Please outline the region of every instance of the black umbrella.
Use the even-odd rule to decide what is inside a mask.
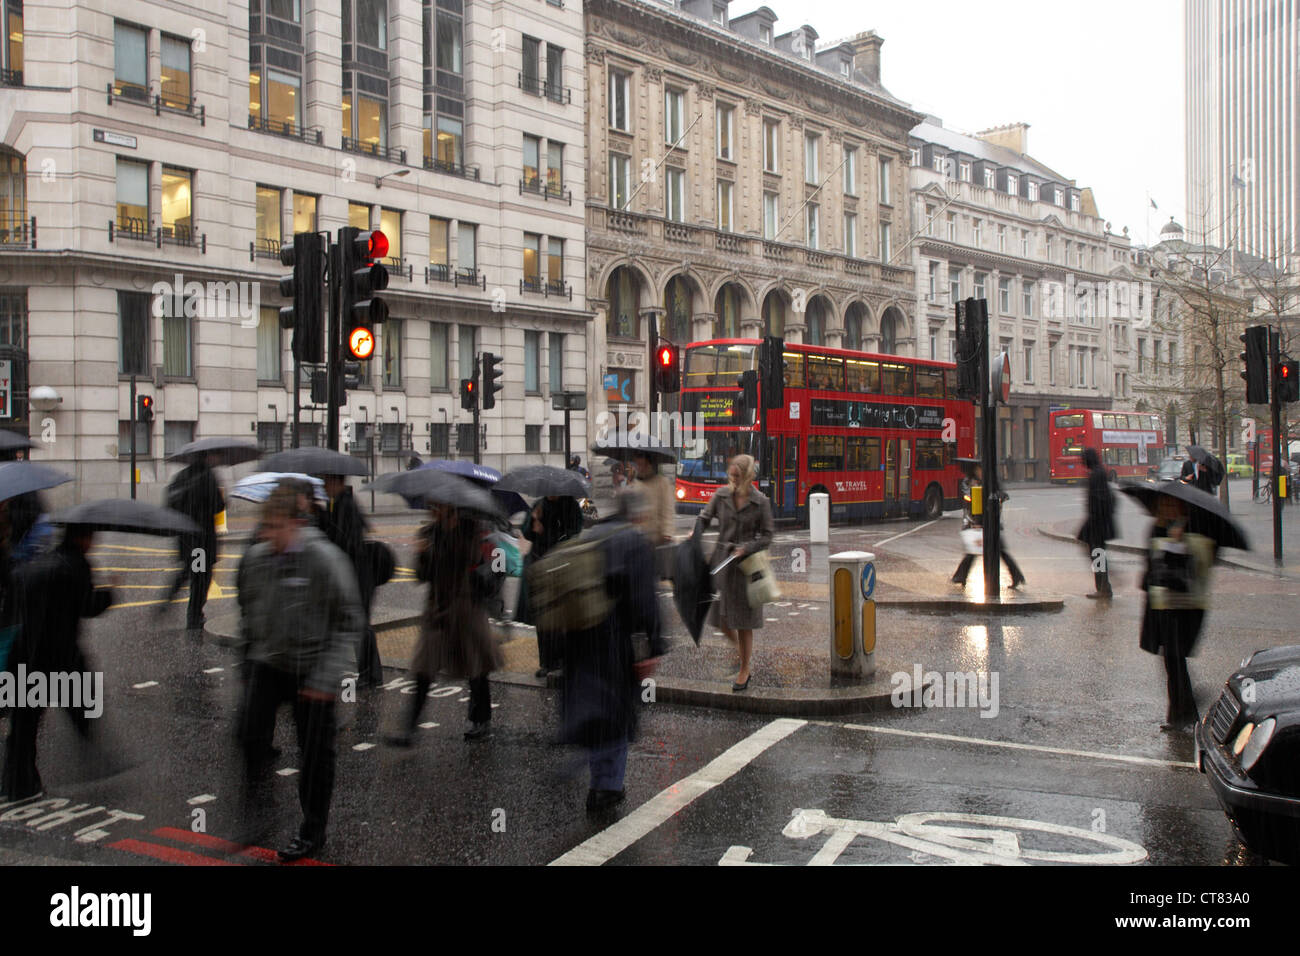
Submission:
[[[325,448],[312,446],[288,450],[273,454],[263,460],[263,471],[309,474],[314,476],[335,475],[344,476],[348,475],[369,476],[369,468],[364,461],[351,455]]]
[[[7,429],[0,428],[0,453],[12,454],[18,450],[34,448],[36,444],[27,437]]]
[[[401,495],[413,507],[426,507],[434,503],[472,510],[498,520],[505,518],[500,507],[490,492],[462,478],[441,470],[422,468],[388,474],[362,486],[362,490]]]
[[[682,620],[697,645],[701,642],[702,629],[712,603],[716,596],[713,588],[709,565],[704,556],[698,530],[676,547],[673,583],[674,600]]]
[[[55,525],[87,525],[98,531],[110,531],[168,536],[185,534],[198,535],[203,532],[190,518],[174,510],[131,499],[115,498],[86,502],[55,515],[50,520]]]
[[[1252,550],[1244,531],[1217,497],[1180,481],[1169,481],[1158,484],[1133,484],[1122,486],[1121,491],[1140,502],[1150,514],[1157,514],[1159,497],[1168,496],[1186,503],[1192,513],[1188,523],[1190,528],[1213,539],[1219,547],[1230,547],[1245,550]]]
[[[229,466],[256,460],[261,453],[257,446],[250,442],[218,437],[210,437],[191,442],[172,455],[167,460],[194,463],[215,455],[220,465]]]
[[[1225,468],[1218,458],[1199,445],[1188,445],[1187,450],[1190,458],[1206,469],[1211,483],[1217,485],[1223,481],[1225,474]]]
[[[670,448],[653,436],[637,431],[627,436],[616,436],[614,440],[599,441],[591,447],[591,453],[624,461],[630,461],[634,455],[643,454],[650,458],[670,462],[677,462],[677,454]]]
[[[26,461],[9,461],[0,463],[0,500],[6,500],[25,494],[50,488],[73,480],[72,477],[47,466]]]
[[[494,491],[511,491],[534,497],[556,496],[580,498],[589,498],[591,494],[590,485],[575,471],[544,465],[531,465],[518,468],[508,473],[496,485]]]

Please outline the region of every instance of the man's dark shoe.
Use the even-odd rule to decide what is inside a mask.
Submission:
[[[611,809],[625,800],[625,790],[589,790],[587,801],[587,812],[592,813],[600,813]]]
[[[278,856],[281,862],[293,862],[309,856],[317,852],[324,847],[324,837],[314,840],[309,840],[300,836],[294,838],[286,848],[278,852]]]
[[[464,733],[464,739],[468,741],[485,739],[491,736],[491,728],[490,721],[475,722],[470,730]]]

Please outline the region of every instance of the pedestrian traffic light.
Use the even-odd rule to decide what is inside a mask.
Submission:
[[[661,394],[675,393],[680,391],[680,379],[679,356],[677,347],[670,342],[660,339],[655,358],[655,382],[657,391]]]
[[[980,381],[981,351],[987,339],[987,308],[985,300],[970,298],[956,304],[957,361],[957,398],[974,401],[981,397]]]
[[[325,247],[324,237],[316,233],[305,232],[296,234],[293,240],[281,246],[280,257],[281,264],[293,267],[293,273],[280,279],[279,290],[282,295],[293,300],[293,304],[280,308],[280,326],[293,331],[292,346],[293,354],[300,362],[319,363],[324,360],[324,320],[322,310],[322,284]]]
[[[759,353],[759,368],[763,407],[769,409],[784,408],[784,341],[782,337],[774,336],[766,336],[760,346]]]
[[[374,327],[388,318],[388,305],[374,293],[387,289],[389,278],[388,269],[379,260],[387,256],[389,246],[387,238],[381,231],[367,231],[352,227],[342,227],[338,234],[342,280],[342,325],[349,354],[360,361],[372,358],[375,343]]]
[[[473,379],[461,379],[460,386],[461,406],[463,410],[472,411],[476,408],[477,402],[477,382]]]
[[[360,362],[354,361],[343,361],[341,368],[340,380],[344,390],[353,390],[358,388],[362,385],[361,378],[362,366]]]
[[[1290,403],[1300,400],[1300,362],[1293,360],[1286,360],[1278,364],[1277,375],[1278,403]]]
[[[1246,399],[1248,404],[1265,404],[1269,402],[1268,369],[1269,365],[1268,354],[1269,349],[1268,334],[1268,326],[1260,326],[1248,327],[1239,339],[1245,344],[1245,350],[1239,354],[1244,364],[1240,374],[1246,383]]]
[[[500,367],[504,357],[489,353],[482,353],[482,402],[481,407],[485,410],[494,408],[496,403],[495,394],[503,389],[503,385],[497,382],[503,377],[503,372]]]
[[[756,410],[758,406],[758,395],[759,373],[754,369],[749,369],[742,372],[740,376],[741,402],[742,407],[747,414],[751,410]]]
[[[141,394],[137,396],[137,422],[147,423],[154,421],[154,398],[149,395]]]
[[[326,404],[328,397],[327,372],[321,370],[311,372],[311,404],[321,406]]]

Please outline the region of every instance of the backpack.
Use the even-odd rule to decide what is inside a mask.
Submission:
[[[592,628],[606,619],[614,606],[614,600],[608,595],[605,584],[607,561],[603,542],[609,534],[588,532],[564,541],[529,567],[527,577],[532,615],[539,631],[571,632]]]

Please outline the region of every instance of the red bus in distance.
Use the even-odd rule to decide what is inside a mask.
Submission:
[[[1165,431],[1162,416],[1151,413],[1133,413],[1076,409],[1057,409],[1050,412],[1050,479],[1054,484],[1087,480],[1087,471],[1082,458],[1083,449],[1090,447],[1097,448],[1110,481],[1122,478],[1145,479],[1165,458]]]

